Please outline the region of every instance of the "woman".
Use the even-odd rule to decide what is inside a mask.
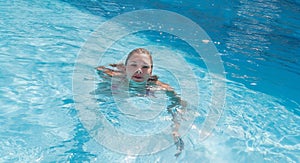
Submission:
[[[172,115],[172,120],[174,123],[172,128],[174,133],[172,133],[177,150],[178,151],[174,156],[179,156],[184,148],[184,144],[178,132],[180,125],[180,117],[182,117],[178,115],[183,113],[183,109],[179,110],[176,106],[180,105],[181,108],[185,108],[186,102],[180,99],[169,85],[158,80],[158,78],[156,75],[152,75],[153,66],[153,62],[152,57],[149,51],[143,48],[137,48],[130,52],[127,57],[124,64],[110,64],[110,66],[116,68],[116,70],[111,69],[103,66],[100,66],[96,68],[98,71],[103,72],[108,75],[112,77],[118,77],[126,82],[134,82],[138,83],[139,87],[145,87],[146,93],[145,95],[149,95],[149,93],[154,91],[158,89],[161,90],[165,90],[169,98],[172,102],[167,108],[169,113]]]
[[[129,53],[125,62],[125,66],[124,64],[111,64],[109,65],[118,69],[116,70],[110,69],[103,66],[100,66],[96,68],[99,71],[101,71],[109,75],[109,76],[113,76],[126,77],[129,82],[131,80],[136,82],[143,83],[146,85],[152,84],[159,86],[161,89],[169,91],[173,91],[173,90],[169,85],[158,80],[158,78],[156,75],[152,76],[153,62],[152,57],[149,51],[143,48],[139,48],[135,49]]]

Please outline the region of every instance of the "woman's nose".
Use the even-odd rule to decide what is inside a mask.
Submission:
[[[136,73],[141,74],[142,72],[141,68],[138,68],[136,71]]]

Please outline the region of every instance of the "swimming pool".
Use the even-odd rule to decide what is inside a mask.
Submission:
[[[1,57],[0,78],[0,162],[155,162],[254,162],[299,162],[300,100],[298,82],[300,78],[299,73],[299,34],[300,18],[299,2],[287,0],[283,1],[208,1],[204,2],[184,1],[158,1],[154,2],[142,1],[129,1],[125,2],[113,1],[42,1],[33,0],[29,1],[16,0],[14,1],[0,2]],[[151,155],[124,155],[106,148],[93,138],[80,118],[73,97],[72,82],[73,72],[78,53],[100,25],[111,18],[130,11],[149,8],[169,10],[187,17],[201,26],[212,39],[223,61],[226,74],[226,98],[222,116],[216,126],[211,136],[204,140],[199,140],[199,133],[201,126],[205,120],[205,116],[197,116],[189,131],[183,136],[185,147],[183,152],[178,158],[174,157],[175,147],[173,146]],[[199,115],[205,115],[205,106],[209,105],[210,91],[209,92],[211,77],[202,59],[197,56],[193,50],[180,41],[169,39],[161,40],[160,33],[146,33],[130,34],[126,40],[121,40],[107,51],[107,55],[117,53],[111,62],[118,61],[123,53],[138,46],[149,46],[155,52],[161,50],[167,53],[173,53],[182,56],[195,73],[199,90],[203,96],[201,103],[203,107],[198,109]],[[172,74],[158,64],[155,72],[160,75],[161,79],[172,84],[175,88],[181,86],[164,76],[172,78]],[[157,57],[156,63],[168,64],[161,57]],[[93,83],[95,76],[86,76],[86,81]],[[84,69],[94,69],[87,64],[83,64]],[[104,64],[108,62],[107,58],[103,58],[102,62],[98,62]]]

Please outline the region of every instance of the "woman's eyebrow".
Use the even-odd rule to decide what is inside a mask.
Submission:
[[[143,64],[148,65],[150,65],[148,63],[144,62],[143,63]]]
[[[145,63],[147,62],[142,62],[143,65],[145,65],[149,66],[151,64]],[[137,61],[129,61],[129,63],[137,63]]]
[[[129,63],[136,63],[136,61],[129,61]]]

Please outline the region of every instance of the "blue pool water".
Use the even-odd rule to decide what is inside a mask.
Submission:
[[[0,121],[0,162],[172,162],[299,162],[300,148],[300,95],[299,91],[300,69],[300,2],[295,0],[237,1],[221,1],[217,0],[201,2],[191,1],[125,1],[73,1],[63,0],[46,1],[30,0],[0,1]],[[203,28],[211,38],[222,59],[226,75],[226,97],[222,115],[210,137],[201,141],[199,134],[206,117],[206,108],[210,103],[211,77],[202,59],[198,57],[192,49],[182,42],[161,33],[143,32],[127,36],[108,49],[107,53],[99,63],[103,64],[118,61],[129,51],[138,46],[148,46],[154,52],[163,52],[167,54],[176,54],[183,57],[195,74],[201,98],[199,106],[195,110],[195,120],[191,127],[182,138],[185,143],[185,149],[178,158],[174,157],[177,148],[173,145],[164,150],[148,155],[127,155],[116,152],[102,145],[89,131],[83,119],[92,117],[82,117],[76,108],[72,86],[74,66],[81,49],[103,22],[121,14],[140,9],[161,9],[175,12],[189,18]],[[154,61],[161,64],[156,66],[155,72],[164,81],[171,84],[180,94],[180,86],[174,79],[173,73],[184,74],[178,69],[173,69],[172,73],[161,66],[171,64],[159,55]],[[94,76],[86,76],[86,80],[94,84],[95,90],[99,90],[96,79],[101,81],[95,72]],[[85,69],[94,71],[92,67],[87,63],[82,65]],[[163,127],[168,126],[168,118],[166,114],[167,120],[162,122]],[[175,68],[180,63],[172,63]],[[155,124],[153,130],[160,126]]]

